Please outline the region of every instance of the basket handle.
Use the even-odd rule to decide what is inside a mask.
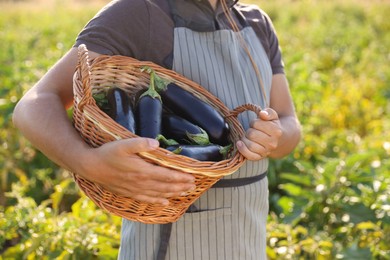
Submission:
[[[77,68],[80,79],[82,85],[82,89],[83,93],[81,100],[79,102],[79,109],[82,110],[85,105],[93,103],[92,95],[91,91],[90,82],[91,69],[89,56],[88,51],[88,50],[85,44],[82,44],[78,46],[78,64]]]
[[[252,111],[256,113],[256,115],[262,111],[261,107],[257,105],[247,103],[239,106],[232,110],[229,115],[226,116],[228,117],[232,116],[237,117],[240,113],[250,110],[248,111]]]

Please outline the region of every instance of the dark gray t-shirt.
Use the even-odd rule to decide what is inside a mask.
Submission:
[[[75,45],[86,44],[88,49],[101,54],[130,56],[140,60],[147,60],[168,68],[172,67],[173,39],[175,26],[183,26],[198,31],[212,31],[222,29],[231,29],[229,23],[220,6],[214,12],[207,0],[188,1],[178,0],[117,0],[111,2],[106,6],[90,20],[78,36]],[[273,74],[285,73],[277,36],[270,19],[265,12],[254,5],[235,3],[232,14],[239,27],[249,25],[253,28],[262,44],[269,58]],[[241,20],[246,20],[244,25]]]

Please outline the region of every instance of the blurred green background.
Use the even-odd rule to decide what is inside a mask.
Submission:
[[[281,160],[271,162],[270,175],[270,211],[267,229],[269,259],[390,259],[390,48],[390,1],[285,0],[265,1],[246,0],[263,8],[273,20],[282,48],[287,73],[298,114],[303,126],[303,140],[293,154]],[[72,45],[77,34],[85,24],[107,1],[54,1],[0,1],[0,259],[116,259],[120,235],[120,218],[104,213],[80,192],[67,172],[57,167],[38,151],[13,127],[11,119],[14,106],[20,98]]]

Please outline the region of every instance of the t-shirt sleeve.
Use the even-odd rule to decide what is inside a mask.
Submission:
[[[140,0],[129,1],[123,0],[117,0],[111,2],[99,11],[85,26],[76,38],[75,47],[79,46],[81,44],[85,44],[89,50],[102,54],[109,55],[123,55],[133,57],[138,53],[142,53],[145,45],[143,43],[147,42],[147,33],[141,33],[147,31],[149,25],[149,21],[145,15],[140,15],[148,11],[144,1]]]
[[[264,13],[266,23],[267,27],[267,33],[269,44],[269,52],[271,65],[273,73],[273,74],[284,73],[284,64],[282,58],[281,50],[276,32],[272,23],[271,19]]]
[[[284,73],[284,62],[283,64],[281,49],[279,45],[279,42],[276,31],[270,18],[265,12],[254,5],[249,5],[251,6],[245,8],[245,15],[249,23],[255,31],[261,42],[269,58],[273,74]]]

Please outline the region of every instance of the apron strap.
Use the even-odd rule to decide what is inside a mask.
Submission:
[[[165,260],[166,255],[170,238],[172,229],[172,223],[169,223],[160,225],[161,226],[160,233],[160,243],[159,248],[157,254],[156,260]]]
[[[234,179],[221,179],[214,184],[211,188],[218,188],[237,187],[247,185],[254,183],[263,179],[267,176],[267,171],[262,173],[262,174],[250,177]],[[161,224],[160,235],[160,243],[158,251],[156,260],[164,260],[166,256],[168,246],[171,234],[172,228],[173,223]],[[197,211],[196,207],[192,204],[186,212],[195,212]]]
[[[267,171],[266,171],[262,173],[262,174],[250,177],[234,179],[221,179],[215,183],[212,187],[213,188],[220,188],[233,187],[237,187],[247,185],[261,180],[267,176]]]

